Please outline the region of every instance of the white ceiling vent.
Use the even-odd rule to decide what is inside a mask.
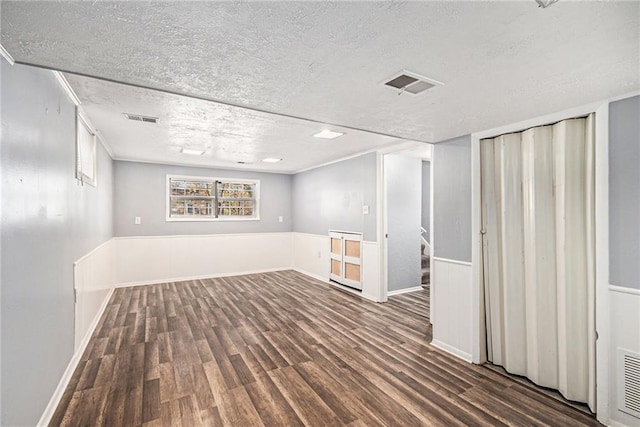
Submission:
[[[158,120],[158,118],[157,117],[153,117],[134,114],[123,113],[124,116],[129,120],[142,122],[146,123],[157,124]]]
[[[399,95],[405,92],[413,94],[418,94],[439,85],[443,85],[443,83],[420,75],[409,71],[403,70],[383,82],[383,84],[392,88],[397,89]]]
[[[618,405],[620,410],[635,417],[640,418],[640,354],[631,352],[627,350],[618,348],[618,377],[619,381],[618,400]]]

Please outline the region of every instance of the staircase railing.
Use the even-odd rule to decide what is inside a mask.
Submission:
[[[421,225],[421,235],[420,235],[423,245],[424,243],[426,247],[430,252],[430,245],[429,243],[424,236],[427,232],[427,230],[423,227]]]

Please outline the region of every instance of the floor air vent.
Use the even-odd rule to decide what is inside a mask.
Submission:
[[[407,92],[413,94],[418,94],[423,92],[438,85],[442,85],[443,83],[419,75],[414,73],[404,70],[382,83],[385,85],[398,90],[398,95]]]
[[[618,348],[619,360],[619,392],[618,405],[620,410],[635,417],[640,418],[640,354]]]
[[[142,122],[146,123],[157,124],[159,118],[155,117],[145,116],[140,115],[123,113],[125,117],[129,120]]]

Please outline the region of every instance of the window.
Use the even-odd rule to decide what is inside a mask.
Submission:
[[[167,175],[167,221],[203,221],[226,220],[259,220],[259,180],[253,180]]]
[[[83,117],[77,112],[76,119],[77,135],[76,148],[76,178],[82,182],[95,187],[97,185],[96,172],[96,135]]]

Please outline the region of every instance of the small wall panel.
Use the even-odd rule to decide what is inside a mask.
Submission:
[[[357,258],[361,258],[361,246],[360,241],[349,240],[345,240],[345,256]]]
[[[345,278],[353,281],[360,282],[360,265],[353,264],[349,263],[345,263]]]
[[[333,259],[331,261],[331,273],[337,276],[341,276],[341,262],[337,260]]]
[[[331,253],[336,254],[341,254],[342,250],[341,241],[341,239],[335,238],[331,238]]]

